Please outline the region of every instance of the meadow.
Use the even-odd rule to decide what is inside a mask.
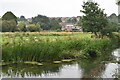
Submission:
[[[119,45],[119,39],[112,39],[106,38],[102,39],[98,38],[92,38],[90,37],[94,34],[90,33],[76,32],[17,32],[11,33],[13,32],[8,32],[6,33],[1,33],[2,35],[2,61],[5,62],[17,62],[34,61],[38,62],[49,61],[56,61],[64,59],[77,59],[81,58],[88,59],[105,55],[110,52],[114,49]]]

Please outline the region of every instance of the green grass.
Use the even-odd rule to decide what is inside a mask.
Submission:
[[[92,39],[91,36],[93,34],[89,33],[54,33],[54,36],[53,33],[29,33],[29,36],[28,33],[3,33],[3,37],[2,52],[2,60],[5,62],[12,62],[29,61],[42,61],[55,60],[68,59],[81,58],[79,57],[85,58],[89,58],[97,56],[97,57],[101,56],[107,52],[109,51],[109,52],[115,48],[116,48],[117,41],[116,40],[106,39]],[[113,46],[114,45],[116,46]]]

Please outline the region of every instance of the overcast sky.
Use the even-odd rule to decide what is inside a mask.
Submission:
[[[37,14],[45,15],[49,17],[67,17],[80,16],[84,14],[80,13],[81,8],[82,9],[81,5],[83,4],[83,1],[88,1],[86,0],[0,0],[0,16],[1,16],[7,11],[12,11],[15,15],[19,17],[19,16],[23,15],[27,18],[33,17],[39,15]],[[105,9],[105,13],[109,14],[108,15],[108,16],[113,13],[119,14],[118,13],[118,6],[115,4],[116,0],[94,0],[96,3],[97,1],[100,6],[100,8]]]

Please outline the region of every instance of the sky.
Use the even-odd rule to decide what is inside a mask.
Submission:
[[[79,11],[82,10],[83,1],[88,1],[86,0],[0,0],[0,16],[2,16],[5,12],[10,11],[11,11],[18,17],[20,17],[22,15],[26,17],[26,18],[30,18],[39,15],[37,14],[44,15],[50,17],[72,17],[81,16],[84,14]],[[118,6],[114,3],[116,3],[116,0],[93,0],[96,2],[100,5],[100,8],[105,9],[105,13],[109,16],[110,14],[114,13],[118,14]]]

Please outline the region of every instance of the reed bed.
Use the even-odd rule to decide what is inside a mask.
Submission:
[[[39,62],[53,60],[70,59],[81,58],[89,58],[101,56],[107,52],[112,50],[117,46],[113,46],[113,44],[117,44],[117,42],[116,40],[106,39],[93,39],[89,36],[93,35],[90,33],[77,33],[68,32],[70,33],[65,32],[61,33],[62,32],[49,32],[51,33],[44,32],[26,33],[20,33],[16,32],[18,33],[2,33],[3,37],[2,50],[2,60],[5,62],[13,62],[30,61],[35,61]],[[45,34],[47,35],[42,35]]]

